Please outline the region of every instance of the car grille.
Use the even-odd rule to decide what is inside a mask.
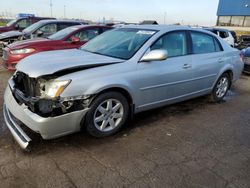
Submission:
[[[244,57],[243,60],[244,63],[250,65],[250,57]]]
[[[15,89],[17,89],[21,91],[25,96],[26,97],[35,97],[36,95],[36,79],[32,78],[30,78],[27,74],[20,72],[18,72],[13,76],[13,80],[15,84]]]

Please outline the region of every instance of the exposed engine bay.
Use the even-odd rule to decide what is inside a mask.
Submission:
[[[13,77],[11,81],[13,84],[11,88],[13,95],[19,104],[24,104],[33,112],[37,114],[42,117],[53,117],[58,116],[72,112],[82,110],[88,107],[94,97],[93,95],[71,97],[63,98],[59,96],[52,97],[47,95],[47,92],[49,85],[54,78],[49,76],[36,78],[31,78],[26,74],[22,72],[16,72]]]

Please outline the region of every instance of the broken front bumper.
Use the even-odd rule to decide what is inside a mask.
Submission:
[[[4,97],[4,117],[6,124],[14,137],[19,144],[23,149],[27,148],[31,140],[27,135],[21,128],[19,125],[19,121],[21,122],[30,129],[35,132],[40,134],[43,139],[51,139],[59,137],[76,132],[80,131],[81,127],[81,123],[83,118],[89,109],[85,109],[80,111],[77,111],[59,116],[45,118],[38,115],[30,111],[27,106],[23,104],[21,105],[18,104],[11,91],[10,87],[7,87]]]

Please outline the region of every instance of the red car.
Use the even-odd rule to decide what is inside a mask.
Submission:
[[[70,49],[77,48],[81,46],[87,42],[91,39],[104,32],[108,30],[112,29],[112,27],[96,25],[78,25],[76,26],[69,27],[58,32],[52,35],[47,38],[41,38],[26,40],[18,42],[13,43],[9,45],[3,49],[3,64],[6,69],[13,71],[17,63],[24,58],[28,56],[39,52],[55,50]]]

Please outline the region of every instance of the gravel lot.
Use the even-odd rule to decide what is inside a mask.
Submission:
[[[50,141],[36,140],[30,153],[23,152],[15,142],[4,123],[2,114],[3,94],[6,83],[11,74],[0,69],[0,187],[6,188],[25,187],[58,187],[62,188],[81,187],[186,187],[250,187],[250,77],[243,75],[240,81],[236,83],[224,102],[220,104],[213,104],[208,102],[206,96],[197,99],[163,108],[139,114],[135,118],[124,130],[117,135],[103,139],[95,139],[82,132],[59,139]]]

